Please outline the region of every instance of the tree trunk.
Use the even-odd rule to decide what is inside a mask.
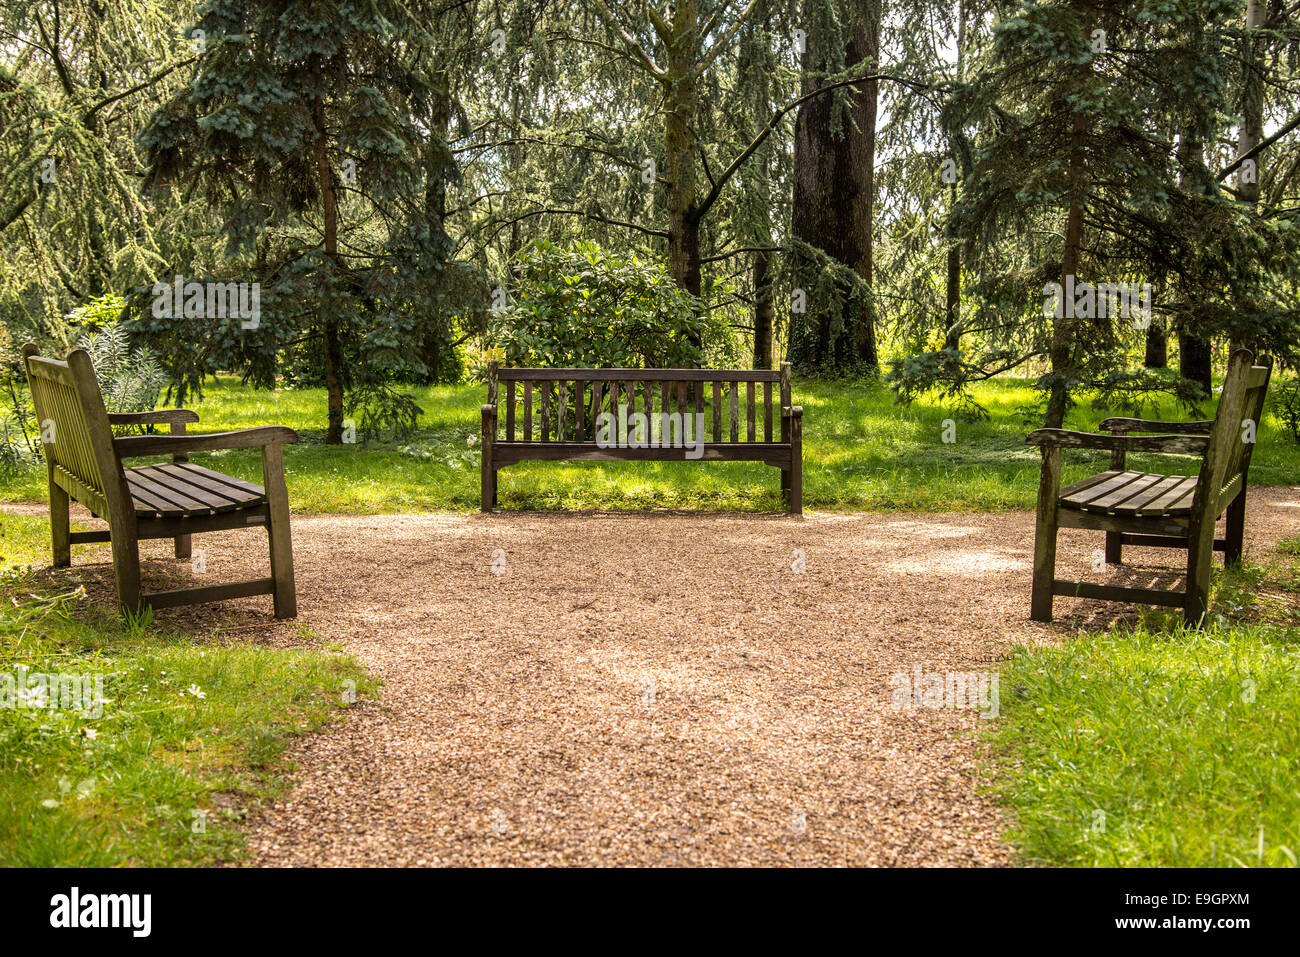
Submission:
[[[853,270],[869,290],[872,281],[873,255],[874,159],[879,82],[872,80],[847,88],[848,116],[835,126],[837,94],[814,97],[800,107],[796,120],[791,235]],[[834,322],[832,305],[811,300],[819,268],[815,262],[796,263],[795,280],[806,296],[806,311],[790,314],[789,359],[798,369],[857,366],[878,369],[873,306],[869,297],[854,296],[841,284],[843,322]],[[880,19],[869,19],[853,28],[845,54],[846,63],[876,60],[879,47]],[[822,82],[808,75],[803,82],[803,93],[812,92]],[[824,55],[808,73],[823,71],[827,66]],[[881,3],[873,11],[879,18]],[[815,49],[810,37],[808,50]]]
[[[770,252],[760,251],[754,254],[752,275],[755,299],[754,312],[754,335],[753,368],[758,369],[771,369],[773,361],[773,330],[775,310],[769,273],[770,269]]]
[[[1198,336],[1195,331],[1184,328],[1178,331],[1179,347],[1179,368],[1181,377],[1194,383],[1208,396],[1211,390],[1211,344],[1209,340]],[[1204,144],[1192,130],[1183,135],[1179,145],[1180,181],[1186,183],[1192,174],[1193,164],[1203,160]]]
[[[695,114],[698,17],[698,0],[682,0],[675,11],[672,22],[673,41],[668,52],[668,76],[665,80],[667,99],[667,114],[665,120],[665,177],[667,181],[668,244],[670,275],[679,286],[699,297],[701,289],[701,269],[699,247],[699,225],[695,184],[696,142]]]
[[[1160,320],[1153,318],[1146,331],[1144,366],[1149,369],[1163,369],[1168,367],[1168,338],[1164,327]]]
[[[960,352],[960,302],[962,267],[960,247],[954,244],[949,248],[947,256],[944,349]],[[966,13],[964,0],[959,0],[956,10],[958,23],[957,30],[956,65],[955,79],[960,84],[964,77],[964,51],[966,32]],[[949,211],[955,210],[957,199],[957,185],[954,181],[949,188]],[[952,140],[949,136],[949,146],[951,152]],[[956,161],[955,156],[951,156],[952,162]]]
[[[328,158],[325,120],[322,100],[318,96],[313,107],[313,121],[316,134],[315,145],[315,157],[322,200],[324,251],[334,270],[338,268],[338,229],[337,198],[332,170]],[[328,411],[327,444],[342,444],[343,430],[342,352],[340,330],[337,320],[323,316],[322,324],[325,346],[324,353]]]

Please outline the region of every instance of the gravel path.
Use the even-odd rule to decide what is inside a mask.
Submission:
[[[379,703],[363,702],[344,723],[292,745],[296,786],[251,820],[252,862],[263,865],[655,864],[1002,865],[1011,861],[998,810],[979,790],[973,732],[983,720],[974,709],[895,708],[898,674],[989,671],[1016,641],[1059,640],[1080,626],[1103,627],[1131,610],[1123,606],[1058,598],[1058,624],[1048,628],[1027,621],[1033,526],[1029,514],[811,514],[800,521],[783,516],[509,513],[490,515],[297,516],[294,527],[301,622],[356,654],[384,684]],[[1061,535],[1060,574],[1097,580],[1173,580],[1168,550],[1131,549],[1131,568],[1094,575],[1087,569],[1101,536],[1068,530]],[[299,642],[297,625],[267,624],[269,599],[163,612],[159,617],[194,630],[234,620],[270,641]],[[1257,556],[1279,536],[1300,532],[1300,489],[1254,489],[1247,548]],[[248,536],[230,532],[206,538],[205,557],[212,580],[262,574],[263,550],[243,552]],[[174,573],[163,544],[150,543],[146,586]],[[107,588],[107,571],[81,560],[94,592]]]

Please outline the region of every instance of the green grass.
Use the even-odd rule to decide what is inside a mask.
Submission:
[[[1021,509],[1032,507],[1038,483],[1039,454],[1022,440],[1039,423],[1020,413],[1036,400],[1030,382],[1002,378],[978,385],[975,396],[993,415],[982,423],[956,422],[956,442],[944,443],[944,422],[951,414],[935,399],[902,408],[880,384],[796,380],[794,400],[804,406],[804,491],[806,508],[935,511]],[[324,390],[257,391],[222,377],[196,406],[202,432],[282,423],[299,431],[303,441],[285,452],[292,506],[299,511],[369,513],[435,509],[472,510],[478,507],[479,477],[479,407],[486,397],[483,385],[416,389],[417,400],[425,410],[418,433],[406,442],[327,446],[323,443]],[[527,463],[501,472],[500,504],[507,509],[639,509],[673,507],[726,510],[779,510],[779,475],[775,469],[748,463]],[[1253,483],[1290,484],[1300,476],[1300,449],[1274,417],[1267,416],[1252,467]],[[194,456],[196,462],[258,482],[261,465],[255,450]],[[0,481],[0,499],[39,501],[45,496],[43,473],[32,469]],[[1196,472],[1198,461],[1187,457],[1132,456],[1131,467]],[[1105,468],[1103,454],[1068,452],[1065,482]],[[1072,413],[1068,426],[1087,430],[1111,413],[1082,407]],[[1171,405],[1144,413],[1177,420],[1189,416]]]
[[[1300,849],[1300,604],[1298,597],[1300,539],[1286,542],[1269,565],[1223,573],[1215,599],[1213,625],[1200,631],[1186,629],[1165,612],[1149,612],[1141,624],[1069,638],[1063,645],[1019,649],[1000,671],[1001,716],[989,736],[996,790],[1016,820],[1010,835],[1028,862],[1072,866],[1296,866]]]
[[[36,674],[102,676],[104,702],[100,717],[70,709],[0,707],[0,866],[149,866],[202,865],[239,856],[242,837],[235,825],[248,809],[282,786],[280,754],[291,737],[335,719],[351,696],[372,693],[374,685],[350,657],[319,647],[308,632],[300,635],[307,647],[291,650],[264,647],[216,630],[201,636],[175,634],[144,619],[125,620],[87,602],[79,590],[51,591],[48,580],[23,567],[46,564],[48,521],[3,515],[0,519],[5,567],[0,582],[0,674],[14,675],[19,665]]]

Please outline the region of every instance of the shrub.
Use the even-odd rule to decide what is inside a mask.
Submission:
[[[733,346],[728,328],[710,315],[703,302],[675,284],[664,268],[631,256],[608,255],[596,243],[584,242],[564,250],[541,240],[520,256],[513,282],[513,301],[502,305],[492,325],[491,342],[504,348],[506,361],[511,365],[549,367],[699,367],[712,359],[728,361]]]
[[[143,346],[131,349],[127,334],[117,321],[125,305],[123,299],[110,295],[96,299],[72,312],[68,318],[75,324],[85,327],[76,344],[89,352],[108,412],[148,411],[155,408],[162,389],[167,384],[167,375],[151,350]]]

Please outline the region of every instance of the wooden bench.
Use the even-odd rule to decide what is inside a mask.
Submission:
[[[1173,423],[1127,418],[1110,418],[1099,424],[1105,435],[1058,429],[1040,429],[1030,434],[1025,442],[1043,447],[1043,459],[1038,500],[1031,610],[1033,620],[1050,621],[1055,594],[1181,607],[1189,624],[1200,624],[1207,610],[1212,551],[1224,551],[1226,564],[1237,564],[1242,557],[1248,472],[1273,364],[1268,357],[1255,366],[1253,353],[1240,349],[1231,356],[1215,420]],[[1182,548],[1188,551],[1185,591],[1124,587],[1055,579],[1056,539],[1060,526],[1106,532],[1105,562],[1120,563],[1124,544]],[[1202,464],[1197,476],[1142,472],[1126,469],[1126,454],[1131,451],[1202,455]],[[1110,469],[1059,489],[1063,448],[1108,449],[1111,453]],[[1215,538],[1217,519],[1227,511],[1224,538]]]
[[[802,513],[801,407],[791,405],[791,364],[782,362],[780,370],[504,368],[490,361],[488,375],[488,403],[482,406],[481,509],[488,512],[496,505],[499,470],[525,460],[574,461],[688,461],[685,447],[632,447],[630,443],[613,446],[597,444],[600,413],[610,413],[616,423],[636,412],[663,425],[663,416],[688,416],[705,415],[706,399],[711,399],[711,439],[690,432],[701,461],[759,461],[782,470],[781,488],[791,514]],[[505,387],[505,416],[498,415],[500,385]],[[539,428],[534,433],[534,410]],[[742,390],[744,415],[741,420]]]
[[[276,618],[296,616],[288,499],[283,473],[282,444],[297,442],[296,432],[281,426],[196,435],[185,435],[185,425],[199,420],[189,409],[117,414],[108,414],[88,355],[83,349],[72,352],[66,362],[39,356],[36,345],[23,348],[24,364],[42,434],[49,485],[54,567],[69,567],[72,543],[111,542],[117,596],[123,608],[134,612],[146,604],[157,608],[272,593]],[[189,558],[192,534],[265,525],[269,539],[271,575],[262,579],[144,594],[140,585],[138,543],[141,539],[174,538],[176,558]],[[189,463],[189,452],[261,447],[264,487]],[[70,532],[69,501],[77,501],[110,526],[105,531]],[[112,425],[168,424],[172,434],[113,437]],[[121,459],[170,454],[172,463],[125,469]]]

